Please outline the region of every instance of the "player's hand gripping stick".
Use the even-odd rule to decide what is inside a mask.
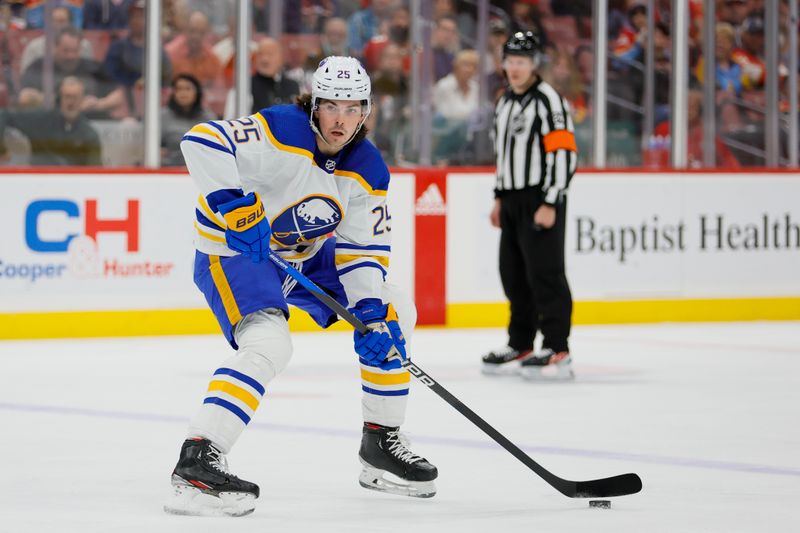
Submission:
[[[252,192],[245,196],[219,205],[218,209],[225,219],[227,226],[225,236],[228,247],[250,258],[253,262],[258,263],[267,261],[269,254],[271,229],[268,221],[265,217],[265,210],[259,194]]]

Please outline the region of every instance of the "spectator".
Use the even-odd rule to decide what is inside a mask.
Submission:
[[[355,55],[348,45],[348,32],[347,23],[345,19],[338,17],[333,17],[326,20],[320,38],[320,48],[318,53],[310,55],[307,62],[306,69],[312,72],[316,69],[320,61],[324,58],[330,56],[351,56]]]
[[[733,59],[732,53],[735,41],[735,30],[730,24],[723,22],[716,23],[716,45],[715,49],[716,69],[716,80],[717,88],[730,96],[740,97],[742,89],[742,69]],[[699,81],[703,82],[703,65],[704,61],[702,57],[696,68],[696,77]]]
[[[251,81],[251,90],[253,101],[251,112],[256,112],[261,109],[274,105],[292,103],[300,91],[298,83],[284,76],[284,60],[283,51],[279,42],[271,38],[265,38],[259,44],[256,55],[255,71]]]
[[[506,85],[506,81],[502,65],[503,60],[502,55],[503,47],[508,39],[509,35],[507,26],[503,20],[495,18],[489,21],[489,36],[487,42],[487,59],[484,64],[486,69],[485,73],[488,78],[488,88],[490,102],[494,105],[497,99],[505,91]]]
[[[100,138],[81,110],[84,98],[84,85],[78,77],[68,76],[61,81],[58,90],[57,109],[16,110],[0,110],[0,160],[8,159],[8,155],[3,142],[6,127],[18,129],[31,143],[31,166],[100,166]]]
[[[608,37],[609,43],[614,42],[619,36],[623,29],[627,24],[628,18],[626,15],[627,6],[626,5],[626,0],[608,0],[608,21],[607,25],[608,29]]]
[[[162,38],[164,43],[168,43],[183,33],[186,21],[188,18],[185,1],[181,0],[162,0]]]
[[[655,113],[655,123],[661,122],[669,117],[670,109],[670,83],[672,71],[671,43],[670,30],[666,24],[658,21],[655,25],[654,42],[655,59],[654,64],[655,81],[654,85],[654,97],[656,106]]]
[[[740,34],[741,48],[735,48],[732,52],[732,59],[742,68],[742,83],[744,90],[759,89],[764,86],[766,71],[764,56],[765,49],[764,32],[764,21],[760,13],[752,13],[743,23]]]
[[[32,39],[25,47],[21,55],[19,69],[23,72],[36,60],[43,57],[45,53],[46,39],[46,35],[41,35]],[[50,26],[53,30],[55,36],[63,29],[69,27],[77,27],[73,22],[73,11],[65,6],[56,6],[51,10]],[[93,59],[93,51],[91,43],[83,37],[80,42],[80,46],[79,53],[80,57],[87,59]]]
[[[583,85],[580,74],[572,56],[565,51],[560,49],[556,49],[544,68],[541,69],[541,73],[542,79],[552,86],[556,91],[569,102],[574,122],[577,123],[584,117],[579,117],[575,109],[577,103],[583,99],[582,94]]]
[[[237,54],[237,38],[236,19],[232,16],[228,22],[228,26],[227,33],[212,46],[212,50],[222,66],[223,70],[224,87],[232,87],[234,82],[235,70],[235,65]],[[249,65],[253,64],[257,47],[257,42],[252,38],[255,33],[252,21],[251,21],[251,37],[248,46],[248,51],[250,59]]]
[[[161,116],[162,133],[161,144],[162,166],[184,166],[184,161],[180,146],[183,135],[197,123],[215,119],[212,113],[203,107],[203,90],[198,80],[189,74],[178,73],[172,81],[172,91],[166,106],[162,109]]]
[[[321,32],[324,22],[333,15],[334,9],[334,0],[303,0],[300,2],[301,24],[301,33],[306,33],[317,34]]]
[[[385,33],[377,35],[370,39],[363,50],[364,64],[368,71],[376,70],[382,49],[388,42],[392,42],[398,45],[404,54],[404,71],[408,74],[411,68],[410,45],[410,13],[407,7],[400,5],[393,10]]]
[[[746,18],[751,8],[749,0],[718,0],[716,8],[717,16],[717,21],[729,24],[735,28],[741,25]]]
[[[409,82],[408,77],[403,69],[403,53],[395,43],[388,43],[382,50],[378,70],[373,74],[372,91],[376,116],[372,131],[372,139],[376,146],[387,159],[387,164],[397,164],[402,158],[402,149],[403,141],[408,129]]]
[[[66,76],[75,76],[81,81],[84,90],[83,111],[89,113],[91,118],[105,118],[112,112],[125,105],[124,96],[121,90],[117,89],[98,62],[81,58],[79,54],[81,37],[79,31],[67,26],[57,35],[53,52],[53,85],[58,87]],[[32,63],[22,76],[21,87],[18,104],[23,107],[37,107],[44,104],[44,58],[40,58]]]
[[[210,35],[208,17],[201,12],[195,11],[189,17],[185,33],[172,40],[165,48],[172,64],[173,71],[192,74],[205,87],[222,84],[222,66],[207,41]]]
[[[462,50],[456,56],[453,63],[453,71],[435,84],[433,91],[433,105],[436,114],[434,118],[434,161],[440,164],[446,164],[465,149],[468,138],[467,126],[479,108],[479,89],[476,75],[478,71],[479,57],[475,50]]]
[[[538,32],[542,37],[542,42],[546,42],[543,30],[539,20],[535,5],[535,0],[520,0],[513,3],[511,7],[511,15],[510,30],[512,34],[519,32],[532,31]]]
[[[688,123],[687,156],[689,168],[698,168],[703,167],[703,115],[702,111],[703,95],[702,90],[698,88],[690,88],[687,97],[687,117]],[[716,167],[729,168],[737,168],[741,165],[717,134],[715,138],[716,154]],[[664,121],[655,128],[654,134],[667,140],[669,145],[670,131],[670,121]]]
[[[476,38],[476,25],[474,15],[474,9],[471,9],[470,3],[474,4],[474,1],[466,2],[461,2],[461,9],[457,8],[456,4],[456,0],[434,0],[431,18],[434,22],[438,22],[442,17],[449,17],[455,20],[459,36],[459,41],[458,50],[462,47],[461,39],[471,44],[475,42]]]
[[[313,71],[306,70],[309,63],[310,48],[314,46],[307,39],[300,35],[295,35],[283,40],[284,64],[284,74],[287,78],[296,82],[300,88],[300,93],[310,92],[313,84]]]
[[[83,28],[86,30],[120,30],[125,29],[128,25],[128,13],[130,6],[135,0],[85,0],[83,12]]]
[[[72,0],[57,0],[49,2],[25,0],[19,0],[16,3],[12,1],[11,5],[19,8],[22,17],[24,21],[24,27],[21,29],[41,29],[45,27],[45,15],[48,3],[54,4],[52,9],[63,8],[69,11],[69,15],[72,25],[79,29],[83,27],[83,2]]]
[[[272,38],[264,38],[259,42],[255,58],[255,72],[251,78],[251,98],[250,109],[252,113],[273,105],[293,103],[295,96],[300,95],[300,88],[297,82],[285,76],[283,51],[279,42]],[[225,116],[236,116],[234,105],[234,97],[233,90],[230,90],[225,110]]]
[[[369,4],[367,7],[354,13],[348,20],[349,36],[348,47],[359,57],[362,55],[364,48],[369,40],[379,33],[379,28],[382,20],[388,17],[395,3],[395,0],[368,0]]]
[[[131,111],[135,110],[133,88],[143,88],[143,77],[145,38],[145,0],[138,0],[130,5],[128,18],[129,26],[127,37],[114,41],[111,45],[105,58],[104,65],[106,71],[112,79],[125,89],[128,106]],[[171,65],[168,57],[162,48],[161,55],[161,85],[166,85],[170,77]]]
[[[228,31],[229,21],[231,18],[235,18],[235,7],[236,1],[226,0],[184,0],[185,6],[189,13],[198,12],[204,13],[208,20],[211,33],[219,35],[223,35]]]
[[[647,7],[642,3],[638,1],[631,3],[628,12],[628,20],[621,30],[613,45],[613,56],[625,63],[629,64],[636,61],[641,62],[643,53],[643,46],[646,40],[647,16]]]
[[[452,66],[455,53],[459,51],[460,46],[459,33],[456,19],[450,16],[443,16],[436,20],[431,37],[431,44],[433,57],[434,81],[438,81],[452,72]]]
[[[465,50],[458,53],[453,62],[453,72],[435,84],[433,92],[433,102],[435,111],[446,119],[464,121],[468,119],[471,113],[478,109],[478,84],[476,76],[479,60],[477,52],[473,50]]]
[[[282,1],[283,25],[283,34],[295,34],[301,32],[302,25],[301,2]],[[266,34],[270,32],[270,0],[251,0],[253,9],[252,19],[257,34]]]

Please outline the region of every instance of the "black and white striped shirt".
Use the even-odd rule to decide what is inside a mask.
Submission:
[[[542,189],[544,203],[555,205],[566,190],[576,169],[577,161],[577,151],[574,134],[574,127],[567,102],[546,82],[539,80],[525,93],[518,96],[508,89],[496,105],[494,121],[494,138],[497,172],[495,195],[500,198],[507,191],[535,188]]]

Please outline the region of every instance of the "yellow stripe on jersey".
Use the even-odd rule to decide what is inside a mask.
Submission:
[[[219,227],[224,231],[227,227],[217,219],[215,213],[212,212],[205,198],[201,194],[198,197],[198,202],[207,218],[212,222]]]
[[[407,371],[396,374],[380,374],[361,369],[361,376],[362,380],[378,385],[397,385],[411,382],[410,381],[410,373]]]
[[[265,118],[259,113],[255,113],[253,116],[261,123],[270,142],[278,149],[307,157],[314,163],[313,155],[311,152],[305,149],[289,145],[284,144],[277,140],[273,134]]]
[[[387,196],[387,191],[383,190],[377,190],[372,187],[361,175],[355,172],[349,171],[339,170],[335,170],[333,175],[352,179],[356,180],[370,195],[381,196]]]
[[[211,128],[204,124],[198,124],[191,129],[188,133],[201,133],[215,137],[222,145],[229,149],[230,149],[225,141],[219,136],[217,132],[213,131]]]
[[[376,261],[386,268],[390,267],[389,266],[389,256],[359,255],[354,255],[336,254],[335,259],[336,265],[340,265],[352,261],[360,259],[371,259]]]
[[[196,220],[194,224],[199,235],[203,237],[212,241],[222,243],[226,243],[225,238],[209,233],[203,230]]]
[[[229,322],[233,325],[237,324],[242,318],[240,311],[233,295],[225,273],[222,268],[220,261],[220,257],[215,255],[209,255],[210,265],[210,270],[212,278],[219,293],[225,310],[228,317]]]
[[[208,392],[219,391],[226,393],[240,400],[254,411],[256,410],[259,405],[259,400],[246,390],[236,385],[226,381],[216,380],[209,383]]]

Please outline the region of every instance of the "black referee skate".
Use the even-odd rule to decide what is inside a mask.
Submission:
[[[489,375],[500,375],[517,373],[519,369],[518,363],[525,360],[532,354],[532,350],[517,350],[509,346],[491,351],[482,358],[482,373]]]
[[[556,352],[549,348],[545,348],[540,353],[528,358],[521,363],[520,370],[520,374],[524,379],[546,381],[559,380],[564,381],[569,380],[573,380],[575,376],[572,367],[572,360],[569,351],[564,351]]]
[[[259,488],[256,484],[240,479],[229,472],[225,456],[209,439],[194,438],[185,440],[182,446],[179,459],[172,476],[173,495],[164,506],[166,513],[199,516],[241,516],[254,512],[255,500],[259,495]]]
[[[365,423],[359,455],[363,468],[359,478],[360,485],[365,488],[389,493],[424,498],[429,498],[435,495],[436,489],[434,482],[438,475],[437,469],[424,458],[416,455],[407,448],[407,441],[400,435],[398,427],[388,427],[375,424]],[[385,473],[393,476],[396,480],[384,478]]]

